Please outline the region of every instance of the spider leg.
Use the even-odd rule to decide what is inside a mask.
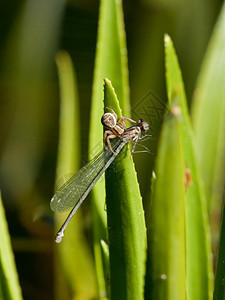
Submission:
[[[126,120],[132,123],[137,123],[137,122],[129,118],[121,116],[119,120],[118,119],[118,123],[119,123],[124,127],[122,128],[126,129],[126,124],[124,120]]]
[[[110,139],[112,139],[116,138],[116,135],[112,134],[110,136],[109,134],[106,138],[107,144],[109,148],[112,153],[117,154],[113,151],[110,141]]]
[[[113,132],[109,130],[106,130],[104,133],[104,137],[103,141],[104,145],[104,148],[107,149],[106,142],[108,134],[109,136],[113,134]]]
[[[105,107],[109,110],[110,110],[115,117],[117,121],[117,115],[114,110],[107,107]]]

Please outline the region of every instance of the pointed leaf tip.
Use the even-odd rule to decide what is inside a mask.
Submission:
[[[166,32],[164,35],[164,41],[166,47],[171,41],[171,38],[170,37]]]
[[[111,79],[110,81],[107,77],[104,79],[105,83],[108,82],[106,83],[111,83]]]

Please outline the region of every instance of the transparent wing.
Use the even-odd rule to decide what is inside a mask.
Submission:
[[[81,196],[88,188],[99,173],[105,166],[105,165],[114,155],[109,149],[105,150],[105,149],[99,152],[93,159],[86,164],[75,174],[66,182],[62,185],[52,198],[50,204],[51,210],[58,212],[64,212],[73,207],[78,201]],[[116,139],[111,141],[111,145],[114,152],[121,143],[121,140]]]

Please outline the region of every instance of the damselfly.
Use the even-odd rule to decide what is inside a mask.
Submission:
[[[51,200],[50,205],[52,210],[58,212],[64,212],[71,208],[72,209],[67,218],[59,230],[54,241],[60,243],[64,235],[64,232],[69,222],[80,206],[82,204],[93,187],[102,175],[118,155],[126,144],[131,140],[134,144],[133,150],[140,139],[142,139],[147,136],[142,136],[142,133],[148,132],[149,127],[148,123],[141,119],[137,122],[125,117],[121,117],[118,121],[115,112],[111,109],[112,113],[105,113],[102,117],[102,125],[107,128],[104,135],[104,143],[105,149],[101,151],[89,162],[85,165],[64,184],[60,187]],[[134,126],[127,128],[124,120],[137,123]],[[106,143],[107,141],[108,149]]]

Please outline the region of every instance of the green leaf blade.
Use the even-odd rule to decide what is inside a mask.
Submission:
[[[143,207],[135,170],[131,154],[125,145],[125,148],[109,169],[106,171],[106,195],[108,223],[109,250],[110,252],[110,271],[111,293],[111,299],[143,299],[146,250],[146,232]],[[105,106],[113,108],[120,118],[121,112],[117,98],[110,82],[106,79],[105,84]]]
[[[104,240],[101,240],[100,242],[102,253],[102,257],[104,268],[104,273],[106,285],[107,291],[107,295],[110,295],[110,271],[109,254],[109,247]]]
[[[0,285],[0,298],[6,300],[15,300],[13,299],[23,300],[22,295],[18,277],[16,269],[12,247],[11,246],[10,235],[8,231],[6,219],[1,197],[0,195],[0,235],[1,239],[0,246],[0,272],[1,276]]]
[[[218,239],[220,227],[220,223],[221,207],[224,197],[225,175],[225,87],[225,79],[224,75],[225,63],[225,34],[224,30],[225,22],[225,4],[223,4],[220,14],[210,41],[198,80],[192,106],[193,125],[195,133],[201,172],[205,188],[208,208],[209,212],[212,237],[212,244],[213,252],[216,253],[218,246]],[[217,263],[215,281],[215,287],[213,299],[225,299],[224,288],[224,241],[225,237],[224,230],[224,216],[223,218],[220,236],[220,242]]]
[[[66,293],[70,294],[70,298],[76,296],[85,299],[94,297],[96,293],[95,288],[95,284],[93,263],[91,259],[91,254],[87,244],[83,237],[82,216],[80,209],[72,219],[65,233],[65,237],[60,245],[56,244],[55,253],[56,287],[56,291],[57,299],[62,299]],[[57,161],[56,184],[60,178],[67,176],[67,179],[79,169],[80,163],[80,130],[79,101],[77,83],[75,70],[71,58],[67,52],[62,51],[57,54],[56,59],[58,69],[60,90],[60,109],[59,132],[59,140]],[[55,221],[57,229],[63,224],[69,212],[55,215]]]
[[[189,176],[191,176],[190,181],[187,186],[185,195],[186,225],[186,239],[187,283],[187,294],[189,299],[212,299],[212,281],[213,277],[212,264],[211,245],[209,228],[209,224],[206,207],[206,199],[201,184],[201,180],[198,168],[197,157],[194,143],[193,134],[190,122],[190,118],[188,112],[186,99],[182,77],[179,65],[173,45],[173,44],[169,36],[165,36],[165,47],[166,63],[167,85],[169,102],[173,96],[179,98],[182,111],[183,120],[181,129],[183,137],[182,140],[182,146],[184,153],[186,172],[190,172]]]
[[[199,77],[197,84],[192,106],[193,125],[195,133],[197,145],[199,152],[198,154],[199,158],[201,171],[204,182],[209,209],[211,208],[213,214],[220,210],[224,190],[225,174],[224,170],[225,160],[225,87],[225,79],[224,75],[225,63],[225,34],[224,30],[225,24],[225,5],[223,5],[222,10],[217,23],[207,51]]]
[[[185,213],[184,190],[184,166],[181,142],[181,128],[179,116],[171,114],[165,119],[161,134],[160,141],[156,163],[156,178],[154,182],[154,186],[149,221],[149,226],[148,235],[149,239],[150,269],[150,285],[147,281],[149,298],[162,300],[169,299],[185,299]]]
[[[224,283],[225,277],[225,269],[224,265],[225,261],[225,218],[225,211],[224,213],[225,207],[223,210],[223,217],[221,227],[221,235],[219,249],[217,263],[216,272],[215,283],[215,287],[213,296],[213,300],[224,300],[225,298],[225,287]]]
[[[102,125],[100,121],[102,116],[104,107],[103,100],[104,96],[102,86],[104,78],[109,77],[117,91],[119,99],[120,99],[121,107],[126,116],[130,115],[129,106],[129,88],[128,79],[127,56],[125,34],[123,20],[122,5],[121,1],[109,0],[102,0],[100,4],[99,22],[96,53],[95,66],[91,112],[89,144],[89,148],[90,158],[93,158],[93,149],[96,149],[96,145],[102,145],[103,131]],[[102,222],[106,225],[106,220],[104,212],[102,212],[102,206],[105,196],[103,191],[104,189],[104,181],[99,182],[93,190],[93,196],[95,200],[95,204]],[[99,123],[95,121],[99,119]]]
[[[56,59],[58,70],[60,90],[60,109],[59,132],[59,143],[57,159],[57,168],[56,181],[60,179],[63,175],[73,173],[79,169],[80,161],[80,147],[79,143],[80,139],[79,104],[78,92],[76,76],[71,58],[67,52],[62,51],[57,54]]]
[[[96,147],[102,149],[103,145],[103,128],[100,121],[104,110],[104,105],[103,101],[104,95],[102,86],[104,78],[108,77],[111,79],[118,93],[119,98],[121,102],[121,106],[127,117],[130,113],[129,108],[129,87],[128,78],[127,55],[125,34],[123,20],[122,1],[110,0],[101,0],[100,6],[98,32],[96,50],[95,66],[92,97],[90,121],[89,148],[89,158],[91,159],[96,153]],[[97,279],[100,298],[105,300],[106,293],[106,283],[104,279],[103,265],[99,243],[100,239],[105,239],[106,218],[106,214],[104,210],[105,194],[105,187],[104,174],[102,179],[100,180],[93,189],[92,195],[94,204],[92,208],[94,228],[94,248],[96,265]]]

